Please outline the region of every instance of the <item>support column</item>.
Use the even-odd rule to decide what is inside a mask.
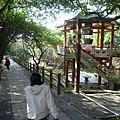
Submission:
[[[112,49],[114,45],[114,25],[112,25],[112,26],[111,39],[110,48]]]
[[[101,39],[100,44],[100,48],[103,49],[104,45],[104,23],[102,21],[101,34]],[[98,85],[101,85],[101,77],[102,76],[98,75]],[[101,59],[102,61],[102,58]]]
[[[68,45],[67,44],[67,36],[66,38],[67,35],[66,30],[66,26],[64,26],[64,46]]]
[[[101,35],[100,48],[104,49],[103,48],[104,44],[103,45],[104,41],[104,23],[102,22]]]
[[[98,28],[97,40],[97,47],[99,47],[99,43],[100,35],[99,37],[100,33],[99,35],[100,30]]]
[[[75,57],[72,62],[72,83],[74,83],[75,79]]]
[[[80,81],[80,64],[81,50],[80,40],[81,38],[81,23],[79,19],[78,18],[77,25],[77,39],[78,43],[76,43],[76,52],[77,66],[77,74],[74,84],[74,90],[77,92],[75,93],[79,93]]]
[[[98,75],[98,85],[101,85],[101,77],[102,76]]]
[[[68,61],[65,61],[65,67],[66,67],[65,71],[66,69],[65,74],[66,78],[65,83],[65,87],[67,88],[69,83],[68,78]]]
[[[111,40],[110,43],[111,41],[110,45],[110,49],[113,49],[114,43],[114,25],[112,23],[112,29],[111,36]],[[109,66],[112,65],[112,56],[110,59],[111,63],[110,61]]]
[[[66,37],[67,39],[66,34],[66,26],[64,26],[64,42],[63,46],[66,47],[66,40],[67,42]],[[65,56],[64,59],[64,75],[66,75],[66,65]],[[64,49],[65,49],[65,48],[64,47]],[[65,51],[64,50],[64,52],[65,52]]]

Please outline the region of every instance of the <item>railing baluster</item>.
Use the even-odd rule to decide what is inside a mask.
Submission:
[[[42,67],[42,80],[44,84],[44,67]]]
[[[59,72],[58,76],[58,80],[57,89],[57,94],[60,95],[60,84],[61,74]]]
[[[30,61],[30,74],[32,71],[32,65]]]
[[[50,88],[52,88],[52,70],[50,70]]]

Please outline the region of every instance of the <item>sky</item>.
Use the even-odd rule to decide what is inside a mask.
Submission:
[[[55,30],[56,28],[57,27],[64,24],[64,21],[70,19],[74,17],[74,15],[73,14],[69,14],[65,13],[67,14],[63,13],[60,13],[58,16],[60,17],[57,17],[57,19],[46,24],[45,25],[46,27],[52,30]],[[43,25],[44,25],[44,24],[43,23]]]
[[[42,22],[42,20],[37,18],[35,16],[34,17],[32,13],[32,16],[31,16],[34,21],[42,24],[42,25],[47,27],[48,29],[55,30],[56,28],[57,27],[64,24],[64,21],[72,18],[76,16],[75,13],[68,13],[70,14],[61,12],[55,17],[58,19],[55,20],[52,16],[51,18],[46,20],[45,18]],[[37,12],[37,10],[34,6],[33,9],[33,13],[34,11],[37,17],[37,13],[39,17],[39,9]],[[44,14],[44,11],[41,11],[41,14]]]

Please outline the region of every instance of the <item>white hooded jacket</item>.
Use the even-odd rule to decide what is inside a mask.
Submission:
[[[46,117],[51,111],[52,116],[56,119],[58,118],[58,113],[55,105],[54,102],[51,92],[49,87],[43,84],[41,85],[28,86],[25,88],[24,89],[26,95],[27,105],[27,117],[30,119],[38,120],[43,118]]]

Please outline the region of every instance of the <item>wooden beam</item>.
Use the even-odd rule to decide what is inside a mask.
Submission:
[[[113,31],[111,33],[111,39],[110,48],[112,49],[114,45],[114,25],[112,25],[112,29]],[[112,65],[112,57],[110,58],[111,62],[110,61],[109,66]]]
[[[104,44],[103,45],[104,41],[104,23],[102,23],[101,34],[101,36],[100,47],[103,48]]]
[[[98,28],[97,37],[97,47],[99,47],[99,41],[100,37],[99,30]]]
[[[104,32],[114,32],[111,30],[104,30]],[[94,34],[98,33],[97,31],[95,32],[93,31]],[[100,35],[101,33],[101,31],[99,31]]]
[[[64,32],[64,46],[66,46],[67,42],[66,32]],[[64,26],[64,31],[66,31],[66,26]]]
[[[98,75],[98,85],[101,85],[101,77],[102,76]]]
[[[81,37],[81,23],[79,19],[78,18],[77,26],[76,24],[77,30],[77,40],[78,42],[76,44],[76,48],[77,52],[76,52],[77,66],[77,74],[74,84],[74,91],[75,89],[76,93],[79,93],[80,81],[80,63],[81,49],[80,41]]]
[[[73,57],[72,64],[72,83],[74,83],[75,79],[75,59]]]
[[[114,45],[114,25],[112,25],[111,37],[111,41],[110,46],[112,49]]]
[[[68,61],[65,61],[65,77],[66,75],[65,87],[67,88],[69,84],[68,77]]]

